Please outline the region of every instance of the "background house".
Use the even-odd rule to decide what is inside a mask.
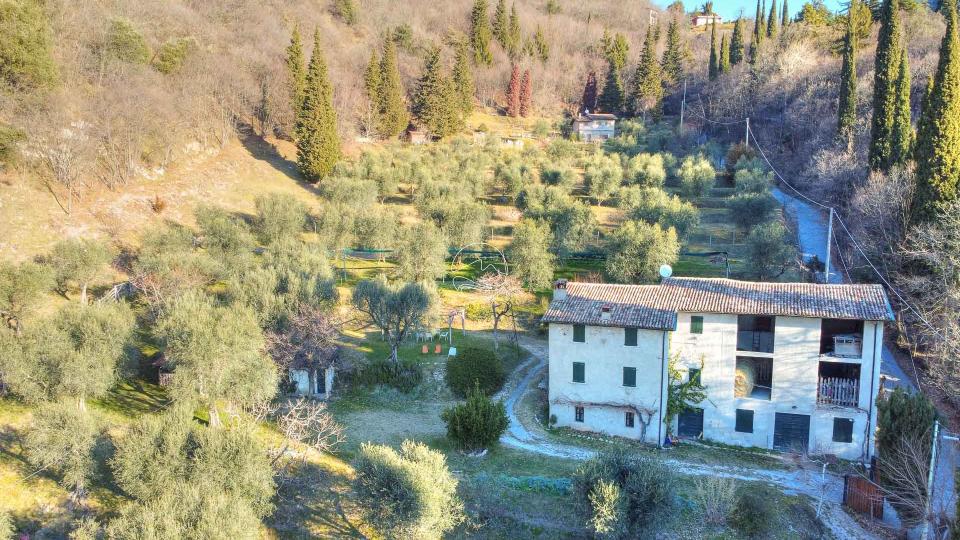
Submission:
[[[572,124],[572,134],[584,141],[601,141],[606,140],[615,136],[615,124],[617,120],[616,116],[612,114],[602,113],[593,113],[586,111],[573,119]]]

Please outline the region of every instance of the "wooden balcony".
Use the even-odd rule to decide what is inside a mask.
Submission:
[[[818,383],[817,403],[820,405],[825,405],[856,408],[859,403],[859,380],[855,379],[826,377],[820,377]]]

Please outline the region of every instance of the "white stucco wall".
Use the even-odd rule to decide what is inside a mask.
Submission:
[[[624,346],[624,328],[586,326],[584,343],[573,342],[573,325],[551,324],[549,328],[549,397],[551,414],[556,416],[558,426],[600,432],[639,440],[643,431],[642,424],[649,416],[637,414],[634,428],[625,427],[625,412],[630,410],[627,406],[656,411],[649,423],[644,441],[656,444],[666,435],[662,425],[661,404],[666,396],[666,364],[663,360],[666,332],[638,329],[637,346]],[[623,367],[637,368],[636,387],[623,387]],[[585,363],[585,383],[572,383],[574,361]],[[575,422],[574,406],[585,403],[584,422]],[[590,407],[589,403],[612,405]]]

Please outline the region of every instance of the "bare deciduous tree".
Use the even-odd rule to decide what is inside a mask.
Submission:
[[[499,349],[498,332],[501,320],[505,315],[512,314],[514,305],[517,300],[523,293],[522,284],[514,277],[506,274],[494,273],[484,275],[477,280],[476,289],[489,303],[493,320],[493,334],[495,351]]]

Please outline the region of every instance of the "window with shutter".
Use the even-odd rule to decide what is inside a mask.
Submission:
[[[585,364],[582,362],[573,362],[573,382],[578,383],[585,383]]]
[[[848,418],[834,418],[833,427],[833,436],[832,438],[833,442],[849,443],[853,442],[852,436],[853,430],[853,420]]]
[[[635,425],[634,417],[634,413],[632,412],[626,412],[625,415],[625,426],[629,428],[633,428]]]
[[[743,433],[753,433],[754,410],[736,409],[736,420],[735,431]]]
[[[628,387],[636,387],[636,367],[623,367],[623,386]]]
[[[573,341],[576,342],[581,343],[585,342],[585,325],[573,325]]]
[[[584,422],[584,408],[580,406],[576,406],[578,407],[575,407],[575,421],[578,422]]]
[[[625,328],[625,338],[624,342],[625,346],[637,346],[637,337],[638,333],[636,328]]]
[[[703,334],[703,322],[704,320],[702,316],[691,316],[690,323],[690,334]]]

